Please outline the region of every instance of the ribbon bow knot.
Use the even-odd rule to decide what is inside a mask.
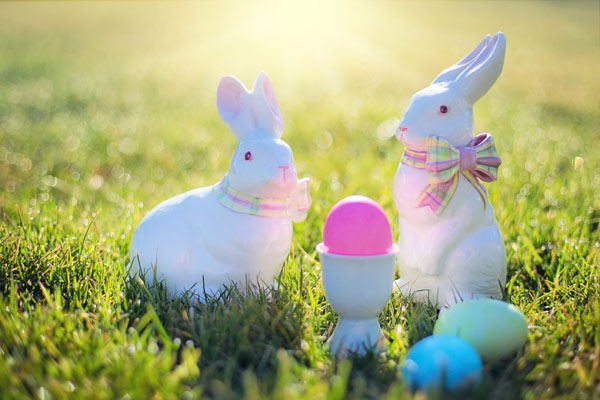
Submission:
[[[415,203],[417,207],[429,206],[433,212],[437,215],[447,206],[457,188],[459,172],[475,187],[482,198],[484,210],[487,204],[486,197],[487,193],[480,181],[491,182],[497,180],[497,171],[501,161],[496,150],[492,136],[488,133],[483,133],[478,135],[465,146],[455,147],[439,136],[432,136],[425,139],[427,150],[424,166],[428,174],[428,186],[417,199]]]

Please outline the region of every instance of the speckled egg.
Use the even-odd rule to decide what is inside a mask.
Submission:
[[[525,344],[528,332],[527,323],[521,311],[511,304],[502,301],[491,299],[478,299],[458,303],[441,314],[434,328],[434,335],[456,335],[466,340],[477,350],[484,361],[495,361],[511,355]]]
[[[482,375],[482,361],[476,350],[467,342],[459,337],[450,335],[435,335],[424,338],[420,341],[410,350],[402,367],[403,379],[412,390],[423,390],[440,389],[453,390],[480,383]]]

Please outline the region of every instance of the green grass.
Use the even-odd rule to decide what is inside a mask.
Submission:
[[[508,38],[505,70],[496,85],[475,107],[476,130],[493,132],[503,163],[498,181],[487,186],[508,250],[507,299],[525,312],[530,328],[526,348],[512,358],[486,367],[483,384],[474,391],[455,395],[497,399],[594,398],[600,391],[600,49],[598,3],[506,2],[341,4],[265,7],[210,3],[65,3],[0,4],[0,397],[5,398],[298,398],[410,398],[399,371],[409,347],[432,331],[437,311],[394,295],[379,319],[391,344],[382,359],[372,356],[336,363],[321,347],[338,319],[324,297],[314,246],[319,242],[324,218],[332,204],[350,194],[366,194],[381,203],[391,218],[395,216],[391,185],[403,148],[391,135],[411,95],[471,49],[486,34],[502,29]],[[127,276],[129,240],[134,228],[147,211],[164,199],[193,188],[214,183],[225,173],[236,142],[219,117],[214,103],[219,76],[233,73],[249,86],[262,68],[271,76],[286,125],[284,139],[293,147],[300,176],[312,176],[313,206],[306,222],[296,225],[293,245],[281,276],[280,290],[270,295],[263,290],[243,298],[234,290],[222,301],[199,306],[188,298],[168,299],[162,287],[147,287]]]

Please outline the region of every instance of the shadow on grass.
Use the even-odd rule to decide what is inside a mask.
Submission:
[[[155,310],[164,329],[172,341],[179,340],[200,349],[201,355],[198,364],[201,371],[201,384],[205,384],[210,394],[219,397],[233,397],[243,389],[245,372],[250,370],[268,393],[276,384],[278,364],[278,352],[283,349],[292,354],[300,349],[304,317],[302,309],[289,299],[286,290],[278,290],[249,283],[243,290],[235,285],[226,288],[217,296],[208,298],[206,302],[200,302],[197,294],[188,291],[178,296],[170,296],[163,281],[154,280],[153,284],[146,286],[145,278],[129,278],[127,286],[127,297],[132,300],[131,324],[134,328],[150,306]]]

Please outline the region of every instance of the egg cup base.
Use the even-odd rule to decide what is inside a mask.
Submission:
[[[346,357],[351,354],[362,356],[371,351],[379,353],[387,350],[387,344],[377,318],[361,319],[340,318],[336,327],[332,335],[326,342],[324,347],[338,358]]]

